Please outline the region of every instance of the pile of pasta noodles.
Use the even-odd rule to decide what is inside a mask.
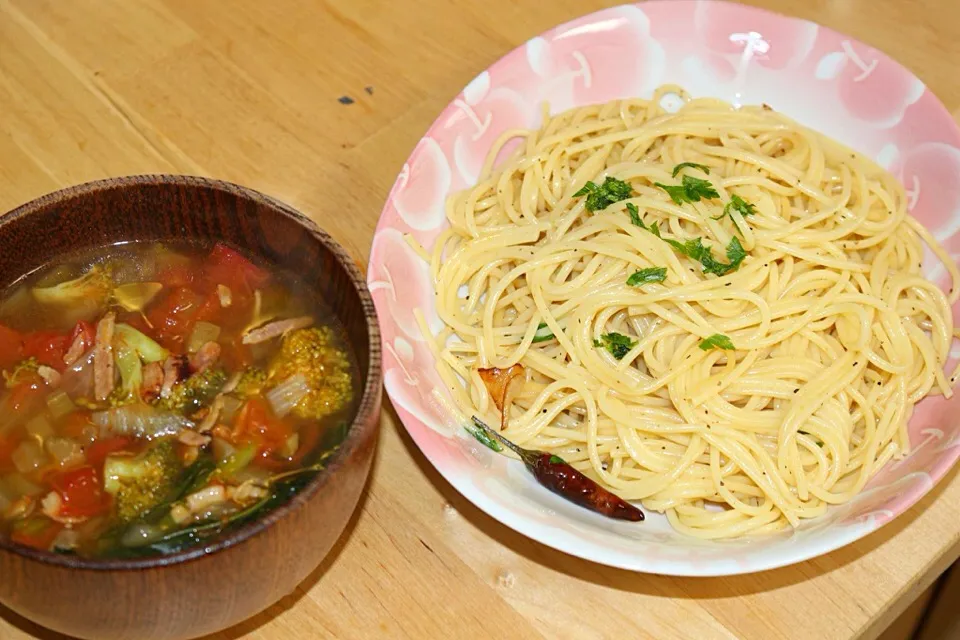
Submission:
[[[960,293],[957,268],[907,210],[907,197],[897,179],[866,158],[764,106],[736,108],[715,99],[689,99],[678,87],[664,87],[650,100],[632,99],[579,108],[545,119],[540,130],[507,132],[491,152],[481,183],[449,199],[449,227],[429,254],[444,331],[430,337],[442,377],[462,410],[500,424],[500,416],[477,371],[522,364],[525,380],[505,409],[505,435],[522,446],[555,453],[622,497],[666,515],[675,529],[700,538],[723,538],[776,531],[822,514],[828,506],[850,500],[885,463],[910,451],[906,426],[916,403],[931,393],[951,394],[952,379],[943,371],[955,333],[950,307]],[[955,284],[948,296],[921,274],[924,241],[944,263]],[[659,98],[667,91],[681,93],[687,102],[674,114],[662,110]],[[505,143],[519,139],[519,147],[493,172],[490,167]]]

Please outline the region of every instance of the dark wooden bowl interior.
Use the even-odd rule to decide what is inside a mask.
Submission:
[[[329,236],[292,208],[257,192],[230,183],[184,176],[137,176],[90,183],[52,194],[27,204],[0,218],[0,285],[6,285],[66,253],[125,241],[225,241],[294,274],[335,312],[345,328],[360,366],[364,385],[356,419],[330,465],[286,506],[205,546],[170,555],[139,560],[92,560],[30,550],[0,541],[0,603],[45,626],[85,638],[181,639],[218,631],[259,612],[290,591],[317,566],[345,526],[356,505],[369,470],[378,426],[382,378],[379,335],[374,308],[362,277],[351,258]]]

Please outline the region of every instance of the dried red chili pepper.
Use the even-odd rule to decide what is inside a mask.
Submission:
[[[540,484],[551,491],[580,506],[614,519],[633,521],[644,521],[644,515],[642,511],[604,488],[571,466],[558,456],[539,451],[524,449],[503,437],[477,418],[473,417],[474,428],[466,429],[483,444],[496,451],[502,451],[501,444],[516,453]]]

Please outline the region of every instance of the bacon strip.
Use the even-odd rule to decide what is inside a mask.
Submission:
[[[314,323],[312,317],[306,316],[284,320],[274,321],[250,331],[243,336],[242,341],[243,344],[258,344],[279,336],[291,331],[308,327]]]
[[[204,343],[200,348],[190,359],[190,367],[193,372],[201,372],[207,369],[213,365],[219,360],[221,353],[221,348],[218,343],[212,341]]]
[[[76,337],[66,352],[63,359],[68,368],[75,364],[85,352],[85,343],[84,336],[81,334]]]
[[[115,374],[112,342],[114,337],[115,321],[115,314],[111,311],[99,321],[96,330],[96,339],[94,351],[94,387],[96,399],[102,402],[106,400],[114,388],[115,380]]]
[[[163,366],[163,380],[160,394],[161,398],[168,398],[175,384],[188,376],[189,372],[187,359],[183,356],[174,355],[167,358]]]
[[[156,398],[160,395],[164,380],[164,373],[162,365],[157,362],[146,364],[143,368],[141,391],[141,395],[143,399],[149,402]]]

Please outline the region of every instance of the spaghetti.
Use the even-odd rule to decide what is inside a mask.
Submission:
[[[830,505],[849,501],[886,462],[910,451],[906,425],[916,402],[932,393],[950,395],[952,381],[943,370],[955,332],[950,306],[960,296],[958,268],[907,210],[905,191],[894,177],[864,157],[766,107],[735,107],[715,99],[689,99],[680,88],[665,86],[650,101],[633,99],[579,108],[545,119],[540,130],[507,132],[490,152],[482,182],[448,200],[449,223],[430,253],[438,313],[446,327],[430,338],[441,376],[461,407],[500,425],[500,416],[477,371],[522,363],[527,379],[506,410],[504,435],[521,445],[554,453],[622,497],[664,514],[678,531],[705,539],[772,532],[820,515]],[[944,262],[954,283],[949,296],[922,276],[923,242]],[[662,110],[658,99],[668,91],[683,94],[686,104],[674,114]],[[510,140],[519,140],[519,147],[493,172],[493,161]]]

